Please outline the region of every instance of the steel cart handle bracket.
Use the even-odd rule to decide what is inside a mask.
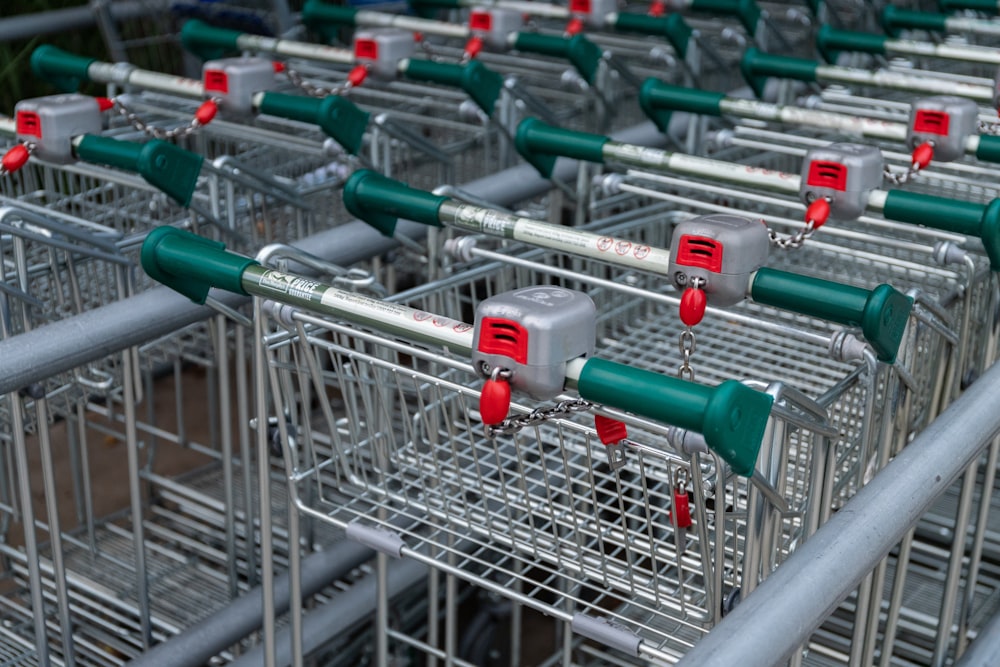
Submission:
[[[817,49],[827,62],[834,63],[841,52],[860,52],[881,55],[886,53],[885,44],[887,36],[836,29],[828,25],[823,25],[818,31],[816,37]]]
[[[46,44],[38,47],[33,51],[30,60],[31,69],[36,76],[49,82],[61,92],[68,93],[77,91],[83,83],[90,81],[89,66],[98,59],[73,54],[51,45]]]
[[[616,31],[640,34],[665,38],[680,58],[685,58],[693,32],[690,26],[681,15],[673,13],[666,16],[656,17],[638,13],[624,12],[618,14],[613,27]]]
[[[149,276],[199,304],[204,304],[210,289],[216,287],[235,293],[250,296],[242,287],[242,274],[247,267],[258,264],[255,260],[226,251],[224,243],[208,239],[168,226],[155,228],[143,242],[140,259],[144,270]]]
[[[369,122],[370,114],[362,110],[349,100],[340,96],[330,95],[323,98],[316,98],[266,92],[261,97],[258,108],[259,112],[293,120],[315,124],[353,155],[357,155],[361,148],[364,134]]]
[[[889,219],[922,225],[933,228],[980,238],[983,244],[993,271],[1000,271],[1000,199],[995,199],[986,205],[897,190],[892,190],[887,195],[882,213]]]
[[[349,212],[387,236],[393,236],[398,218],[402,218],[430,226],[441,226],[438,213],[441,205],[450,199],[449,198],[413,188],[369,170],[358,170],[349,177],[343,188],[343,197],[346,208]]]
[[[945,32],[947,16],[941,14],[903,9],[887,3],[880,16],[880,23],[887,34],[896,37],[905,29],[915,29],[936,32]]]
[[[645,114],[650,118],[660,131],[666,134],[673,112],[678,111],[702,115],[721,116],[720,102],[727,96],[723,93],[705,91],[668,84],[651,77],[644,82],[639,91],[639,104]]]
[[[154,140],[141,144],[93,135],[85,135],[74,145],[77,156],[84,161],[116,167],[139,174],[148,182],[185,207],[190,205],[203,162],[203,157],[161,140]]]
[[[546,178],[551,177],[557,157],[561,156],[590,162],[604,163],[603,148],[610,139],[605,136],[568,130],[551,126],[535,118],[527,118],[518,125],[514,143],[518,153]]]
[[[474,60],[463,65],[452,63],[445,63],[419,59],[410,59],[402,71],[407,78],[460,88],[489,116],[493,115],[496,102],[504,85],[503,77],[498,73],[491,70],[480,62]]]
[[[870,290],[768,268],[760,268],[751,283],[751,297],[754,301],[849,326],[859,327],[868,343],[873,347],[879,360],[890,363],[895,361],[912,307],[912,300],[885,283]]]
[[[740,70],[744,78],[758,97],[762,96],[769,77],[785,78],[807,82],[817,82],[817,69],[821,64],[812,60],[767,54],[750,46],[745,52],[740,62]]]
[[[567,59],[588,84],[594,85],[599,65],[603,58],[603,51],[598,45],[588,39],[584,35],[578,34],[570,38],[534,33],[521,32],[516,34],[512,47],[518,51],[534,53]]]
[[[762,13],[755,0],[693,0],[690,6],[692,10],[715,13],[737,17],[750,35],[754,36],[757,30]]]

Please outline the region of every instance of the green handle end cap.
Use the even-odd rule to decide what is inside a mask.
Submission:
[[[474,60],[465,65],[461,82],[462,88],[488,117],[493,117],[496,103],[504,86],[503,76],[487,67],[480,62]]]
[[[145,180],[185,207],[190,205],[197,184],[204,158],[200,155],[183,149],[166,142],[157,140],[151,141],[144,145],[139,157],[138,172]]]
[[[247,294],[242,287],[242,273],[248,266],[258,264],[255,260],[226,251],[223,243],[198,236],[189,232],[165,225],[157,228],[148,234],[142,245],[140,259],[144,270],[150,277],[199,304],[204,304],[211,287],[216,286],[240,294]]]
[[[370,113],[364,111],[348,99],[335,95],[325,97],[320,106],[317,120],[317,124],[325,133],[336,141],[352,155],[357,155],[362,147],[364,135],[369,123]]]
[[[727,380],[715,388],[704,415],[702,429],[707,444],[725,460],[737,474],[748,477],[753,474],[773,401],[771,396],[752,389],[734,380]]]
[[[46,80],[61,92],[66,93],[76,92],[82,84],[89,81],[88,67],[97,59],[78,56],[51,45],[46,44],[38,47],[31,53],[30,62],[31,68],[36,77]]]
[[[913,304],[911,299],[887,284],[882,284],[873,289],[866,303],[861,323],[861,327],[865,338],[874,349],[879,360],[888,363],[894,363],[901,343]]]
[[[214,60],[239,53],[238,38],[243,34],[238,31],[214,27],[197,19],[190,19],[185,23],[180,32],[181,42],[184,47],[203,61]]]
[[[762,98],[767,83],[768,77],[758,73],[755,66],[761,54],[755,47],[748,47],[740,61],[740,72],[744,79],[754,92],[758,98]]]
[[[530,141],[533,129],[548,127],[545,123],[535,118],[529,118],[523,120],[519,125],[516,131],[514,145],[519,154],[545,178],[551,178],[556,160],[555,155],[540,152],[535,150]]]
[[[356,24],[355,20],[358,9],[351,7],[328,4],[319,0],[307,0],[301,12],[301,19],[303,24],[320,35],[325,42],[330,42],[336,39],[338,31],[345,26],[353,28]]]
[[[990,261],[991,271],[1000,271],[1000,199],[994,199],[987,206],[983,214],[980,225],[979,236],[983,243],[987,255]]]
[[[551,178],[557,155],[595,163],[603,163],[603,146],[610,140],[605,136],[574,131],[551,126],[535,118],[526,118],[519,125],[515,134],[514,143],[518,153],[546,178]]]
[[[374,171],[362,169],[357,171],[349,177],[343,188],[343,197],[345,205],[349,212],[370,225],[385,236],[393,236],[399,217],[430,226],[440,226],[438,211],[440,207],[448,198],[410,187],[405,184],[383,176]]]

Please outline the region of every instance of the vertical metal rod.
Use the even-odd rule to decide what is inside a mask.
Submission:
[[[143,519],[143,500],[140,480],[139,447],[133,379],[132,356],[128,349],[122,353],[123,365],[123,409],[129,481],[130,504],[136,572],[136,589],[140,618],[140,632],[143,649],[148,650],[152,642],[151,617],[145,550]]]
[[[388,557],[385,553],[379,552],[376,557],[377,596],[375,633],[376,651],[375,655],[376,663],[379,667],[385,667],[389,666],[388,633],[389,594],[388,589]]]
[[[84,518],[88,544],[92,553],[97,551],[96,541],[95,518],[93,504],[93,492],[91,487],[89,457],[89,444],[87,436],[85,414],[85,405],[80,401],[76,406],[76,417],[71,425],[77,429],[77,439],[80,450],[80,455],[84,486],[83,496],[84,508]]]
[[[266,667],[275,667],[275,610],[271,506],[267,404],[267,363],[263,348],[264,324],[265,318],[261,308],[260,300],[254,299],[254,365],[256,429],[258,488],[260,503],[259,531],[261,558],[261,593],[264,623],[263,634],[264,663]],[[248,524],[248,537],[252,543],[253,524]],[[249,496],[245,501],[249,506],[252,502]]]
[[[227,568],[227,576],[230,598],[234,600],[238,593],[238,577],[235,522],[235,505],[232,428],[230,411],[231,401],[229,378],[230,371],[227,335],[227,318],[223,315],[218,315],[215,319],[214,326],[215,338],[214,342],[218,383],[219,405],[221,412],[219,423],[219,442],[223,476],[223,491],[225,502],[225,533]]]
[[[248,411],[250,390],[247,375],[248,362],[246,352],[246,330],[242,327],[236,327],[235,334],[236,363],[235,370],[237,381],[236,391],[237,399],[237,413],[243,494],[244,530],[245,535],[247,571],[247,586],[252,587],[258,584],[256,544],[254,538],[255,510],[253,488],[253,456],[251,452],[250,415]]]

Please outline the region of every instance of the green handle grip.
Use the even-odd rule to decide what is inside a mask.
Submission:
[[[318,125],[327,135],[335,140],[352,155],[357,155],[362,146],[364,133],[368,125],[370,114],[362,110],[349,100],[340,96],[332,95],[322,98],[314,98],[267,92],[263,94],[258,112],[279,117]]]
[[[338,30],[344,27],[356,27],[356,15],[358,10],[352,7],[328,4],[319,0],[307,0],[301,12],[301,19],[304,25],[321,36],[324,42],[330,42],[336,39]]]
[[[211,287],[217,287],[234,293],[248,295],[242,286],[242,274],[246,267],[259,264],[255,260],[227,251],[223,243],[200,237],[190,232],[168,226],[158,227],[148,234],[142,245],[140,260],[144,270],[152,278],[200,304],[204,303]]]
[[[610,139],[605,136],[574,131],[551,126],[535,118],[526,118],[518,126],[515,137],[515,146],[520,155],[537,169],[545,178],[550,178],[557,158],[561,156],[590,162],[603,163],[603,147]]]
[[[831,63],[835,62],[841,52],[859,52],[886,55],[885,44],[888,38],[882,35],[841,30],[824,24],[818,31],[816,37],[816,43],[817,49],[826,61]]]
[[[521,32],[517,34],[513,47],[517,50],[568,59],[588,84],[594,84],[595,79],[599,65],[603,57],[603,51],[599,46],[587,39],[584,35],[578,34],[570,38],[534,33]]]
[[[720,102],[726,98],[725,94],[672,85],[651,77],[642,84],[639,94],[639,104],[643,111],[656,125],[660,131],[666,133],[673,112],[679,111],[702,115],[721,116]]]
[[[643,14],[622,12],[618,14],[614,27],[615,31],[640,34],[665,38],[681,58],[686,57],[689,43],[693,33],[692,29],[680,14],[670,14],[666,16],[656,17]]]
[[[410,59],[403,73],[407,78],[460,88],[489,116],[493,115],[496,102],[499,97],[504,84],[502,76],[478,61],[472,61],[463,65],[418,59]]]
[[[980,238],[983,244],[993,271],[1000,271],[1000,199],[995,199],[986,205],[897,190],[891,190],[886,198],[883,209],[883,214],[886,218],[898,221],[923,225],[932,228]]]
[[[442,204],[450,198],[412,188],[405,184],[388,178],[370,170],[358,170],[349,177],[343,188],[343,199],[346,207],[349,212],[387,236],[393,236],[398,217],[431,226],[441,226],[438,212]]]
[[[217,59],[239,52],[238,40],[244,33],[234,30],[215,27],[196,19],[186,21],[181,30],[181,42],[186,49],[204,61]]]
[[[753,472],[773,400],[769,395],[751,389],[733,380],[725,381],[714,388],[592,357],[584,365],[578,383],[578,391],[583,398],[626,410],[652,419],[702,433],[708,445],[724,459],[738,475],[751,476]]]
[[[751,298],[759,303],[849,326],[860,327],[866,339],[872,346],[880,360],[893,364],[898,352],[912,306],[910,299],[885,283],[870,290],[768,268],[762,268],[757,271],[751,286]]]
[[[85,135],[76,146],[77,156],[84,161],[112,166],[139,174],[149,183],[163,192],[182,205],[188,207],[192,198],[203,161],[203,157],[161,140],[154,140],[141,144],[93,135]]]
[[[964,10],[973,10],[993,15],[1000,13],[1000,7],[995,0],[939,0],[939,6],[942,12],[950,12]]]
[[[769,77],[787,78],[807,82],[815,82],[817,77],[816,72],[820,63],[805,59],[767,54],[751,47],[746,49],[740,63],[740,70],[745,80],[759,97],[763,95],[765,85]]]
[[[946,28],[946,16],[942,14],[924,12],[901,9],[893,5],[886,5],[881,13],[880,20],[882,26],[886,33],[894,37],[898,36],[901,31],[907,29],[915,29],[936,32],[944,32]]]
[[[975,156],[978,160],[995,163],[1000,163],[1000,137],[991,135],[979,135],[979,143],[976,150]]]
[[[460,0],[409,0],[408,4],[413,11],[419,16],[423,18],[431,18],[439,10],[445,9],[449,10],[462,8],[463,4]]]
[[[755,35],[761,16],[761,10],[754,0],[693,0],[690,6],[693,10],[729,15],[738,17],[741,23],[750,35]]]
[[[77,91],[83,83],[90,81],[89,72],[89,66],[98,59],[75,55],[52,45],[45,44],[38,47],[33,51],[30,60],[32,72],[39,78],[46,80],[62,92],[68,93]]]

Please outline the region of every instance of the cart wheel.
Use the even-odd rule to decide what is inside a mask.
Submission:
[[[738,606],[741,600],[741,589],[738,587],[731,590],[722,603],[722,616],[724,617]]]
[[[960,385],[960,389],[963,391],[969,387],[978,379],[979,375],[977,371],[973,369],[969,369],[963,374]]]
[[[510,636],[509,620],[511,613],[511,603],[507,601],[494,602],[484,601],[475,616],[463,630],[459,651],[460,657],[467,662],[485,667],[498,667],[511,664],[509,652]]]

